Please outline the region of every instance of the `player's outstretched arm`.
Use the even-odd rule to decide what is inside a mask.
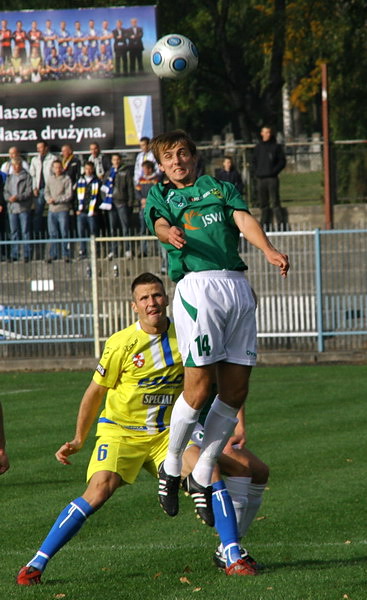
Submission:
[[[181,249],[186,243],[184,237],[184,233],[182,229],[176,226],[172,226],[165,218],[161,217],[156,220],[154,225],[155,229],[155,233],[161,242],[170,244],[177,248],[177,249]]]
[[[92,381],[85,392],[81,401],[78,414],[76,426],[75,436],[72,441],[64,443],[55,454],[56,459],[61,463],[67,465],[71,464],[67,457],[78,452],[83,446],[92,425],[93,425],[99,409],[107,390],[104,386],[101,386]]]
[[[270,264],[279,267],[280,273],[283,277],[286,277],[290,266],[289,263],[288,256],[278,251],[271,243],[261,226],[255,218],[245,211],[234,211],[233,216],[235,223],[246,239],[253,245],[261,250]]]

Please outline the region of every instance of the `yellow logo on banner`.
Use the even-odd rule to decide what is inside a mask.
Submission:
[[[126,145],[138,145],[140,138],[144,136],[151,137],[152,133],[152,121],[151,96],[125,96],[123,100],[124,104],[124,115],[125,141]]]

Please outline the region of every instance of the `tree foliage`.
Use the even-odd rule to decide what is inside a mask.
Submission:
[[[171,3],[166,0],[161,0],[162,34],[177,29],[177,17],[180,16],[180,31],[185,33],[198,44],[200,55],[200,66],[195,76],[179,84],[167,84],[166,111],[174,123],[193,128],[200,135],[218,133],[224,125],[229,123],[236,135],[245,140],[251,139],[261,123],[266,122],[282,129],[281,91],[283,83],[287,83],[294,115],[299,115],[299,127],[307,133],[321,129],[320,116],[321,63],[326,62],[329,67],[331,127],[334,137],[366,137],[367,113],[360,108],[364,105],[364,84],[367,65],[366,43],[367,39],[366,19],[367,9],[364,0],[301,0],[288,1],[268,0],[192,0],[189,6],[182,0]]]
[[[366,37],[366,21],[367,9],[365,0],[192,0],[158,0],[159,36],[174,32],[186,34],[198,47],[200,60],[198,70],[186,80],[163,82],[164,94],[164,106],[167,126],[181,126],[191,131],[196,138],[205,138],[229,128],[242,140],[251,140],[261,124],[265,122],[282,130],[282,87],[286,81],[294,114],[299,116],[299,126],[307,133],[320,129],[320,64],[325,61],[329,64],[331,125],[334,137],[366,137],[367,113],[361,109],[365,104],[365,75],[367,70]],[[25,0],[12,0],[12,10],[50,8],[46,0],[32,0],[32,7]],[[101,2],[94,0],[78,0],[77,7],[101,6]],[[148,0],[128,0],[120,3],[129,6],[151,4]],[[57,8],[76,8],[75,1],[59,0]],[[106,0],[103,6],[116,6],[116,0]],[[8,8],[2,0],[0,6],[4,11]]]

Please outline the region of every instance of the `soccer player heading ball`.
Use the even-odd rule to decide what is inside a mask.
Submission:
[[[211,479],[214,465],[237,423],[237,414],[246,399],[251,370],[256,361],[256,342],[255,299],[244,273],[247,267],[238,253],[239,232],[252,244],[261,250],[269,263],[279,268],[281,276],[286,277],[289,267],[288,257],[273,247],[260,225],[250,214],[243,199],[233,185],[206,175],[196,178],[196,146],[184,131],[179,130],[157,136],[150,144],[162,172],[168,182],[154,186],[148,195],[145,216],[149,231],[156,234],[169,254],[169,276],[177,283],[173,304],[173,311],[179,347],[185,369],[184,388],[173,409],[168,454],[160,470],[159,497],[161,505],[167,514],[174,516],[178,511],[178,500],[182,455],[197,422],[201,410],[210,393],[213,382],[217,384],[219,395],[213,403],[206,420],[200,458],[184,486],[193,495],[200,494],[203,519],[211,526],[214,522],[211,500]],[[244,434],[237,429],[239,438]]]

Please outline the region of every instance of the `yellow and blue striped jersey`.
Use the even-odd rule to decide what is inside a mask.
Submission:
[[[102,356],[93,377],[94,382],[108,388],[105,406],[98,420],[97,435],[129,435],[140,432],[152,435],[163,431],[168,427],[173,405],[183,388],[183,369],[181,356],[178,349],[174,324],[170,321],[168,329],[165,333],[155,335],[149,334],[142,330],[139,321],[116,333],[107,340]]]

